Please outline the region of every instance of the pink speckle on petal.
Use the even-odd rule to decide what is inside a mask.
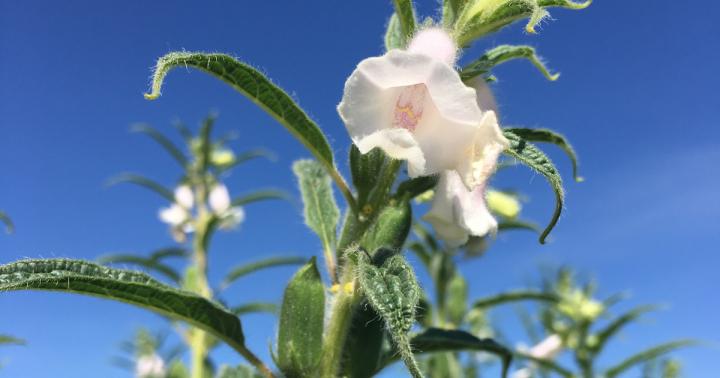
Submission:
[[[396,127],[400,127],[414,132],[422,117],[425,98],[427,90],[424,84],[416,84],[404,88],[398,97],[395,107],[394,116],[392,124]]]

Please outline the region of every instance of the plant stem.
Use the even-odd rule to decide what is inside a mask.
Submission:
[[[360,296],[355,288],[355,277],[354,266],[349,261],[345,266],[344,271],[340,283],[340,289],[336,296],[332,309],[331,315],[323,342],[323,349],[321,367],[321,378],[335,378],[340,367],[344,350],[344,347],[350,328],[355,307],[359,300]],[[345,291],[346,284],[353,284],[353,289],[350,294]]]
[[[203,242],[206,238],[211,217],[206,208],[205,203],[205,192],[202,190],[198,190],[198,215],[196,221],[196,226],[197,232],[193,241],[193,261],[196,276],[193,288],[195,292],[205,298],[212,299],[212,292],[207,279],[208,264],[206,247]],[[205,378],[205,364],[208,354],[208,341],[206,332],[195,327],[191,332],[191,378]]]

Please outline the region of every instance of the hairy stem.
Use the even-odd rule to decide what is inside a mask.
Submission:
[[[360,296],[355,289],[355,274],[353,264],[348,262],[345,266],[343,274],[341,278],[339,291],[334,299],[334,303],[332,307],[330,319],[328,324],[323,342],[323,349],[321,367],[321,378],[335,378],[340,368],[346,339],[349,332],[355,307],[359,301]],[[345,289],[348,285],[352,285],[352,291],[348,293]]]

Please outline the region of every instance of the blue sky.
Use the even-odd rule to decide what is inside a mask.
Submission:
[[[391,10],[390,1],[296,2],[209,2],[201,3],[149,2],[34,1],[0,3],[0,208],[11,214],[18,228],[13,236],[0,235],[0,262],[27,257],[70,257],[91,259],[111,251],[146,252],[173,243],[155,212],[165,203],[150,193],[129,186],[105,187],[106,180],[119,172],[139,172],[171,185],[180,171],[152,142],[128,131],[130,124],[143,121],[169,132],[175,118],[195,126],[212,108],[219,111],[218,131],[239,131],[236,149],[266,146],[278,154],[277,162],[255,161],[234,172],[226,182],[235,194],[266,186],[296,191],[289,165],[309,154],[269,117],[222,83],[197,72],[173,71],[159,101],[149,102],[142,98],[156,57],[178,49],[228,52],[260,68],[298,100],[329,136],[340,162],[347,153],[350,141],[335,111],[345,79],[361,59],[381,53],[384,25]],[[526,35],[520,24],[478,42],[464,57],[471,60],[485,49],[501,43],[532,44],[561,75],[560,81],[549,83],[526,62],[510,62],[495,71],[500,80],[494,87],[500,105],[503,124],[553,128],[567,135],[580,153],[585,184],[567,183],[567,207],[550,244],[540,247],[533,235],[521,233],[502,235],[485,258],[462,265],[475,297],[526,284],[537,275],[538,267],[568,264],[600,282],[601,295],[629,289],[633,295],[629,304],[666,303],[670,308],[627,330],[600,363],[610,363],[642,347],[674,338],[693,337],[709,341],[712,345],[680,352],[688,377],[713,377],[720,338],[716,313],[720,309],[717,247],[720,243],[720,129],[717,63],[720,58],[720,35],[714,27],[720,4],[682,6],[668,0],[648,2],[598,1],[582,13],[556,9],[535,35]],[[127,305],[67,294],[17,292],[0,294],[0,331],[27,339],[28,346],[1,349],[2,376],[32,378],[53,375],[63,377],[128,377],[108,361],[137,326],[169,329],[159,317]],[[239,232],[219,235],[214,247],[212,277],[218,279],[234,264],[273,254],[316,255],[320,250],[318,241],[303,225],[298,204],[268,202],[247,208],[248,221]],[[498,175],[495,185],[520,189],[532,199],[525,207],[527,216],[544,222],[552,211],[552,195],[542,178],[520,167]],[[278,300],[293,268],[281,268],[239,282],[226,293],[227,301]],[[274,319],[263,314],[242,319],[250,344],[265,358],[275,332]],[[418,5],[423,16],[435,16],[436,2],[426,0]],[[568,178],[569,162],[554,149],[551,155]],[[217,358],[235,364],[240,359],[223,347]],[[496,320],[510,330],[515,328],[510,312]]]

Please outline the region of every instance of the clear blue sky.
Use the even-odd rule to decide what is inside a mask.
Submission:
[[[181,49],[228,52],[262,69],[276,82],[295,96],[327,133],[341,162],[350,142],[335,110],[345,79],[361,59],[381,53],[383,27],[391,10],[390,1],[264,2],[181,2],[5,1],[0,4],[0,204],[17,224],[17,234],[0,236],[0,262],[27,257],[70,257],[91,259],[111,251],[148,251],[173,243],[155,213],[164,202],[152,194],[130,186],[107,188],[103,183],[117,172],[136,171],[170,184],[179,172],[170,159],[146,138],[128,132],[129,125],[142,120],[169,132],[171,121],[179,118],[194,125],[212,109],[220,110],[219,131],[239,130],[241,138],[233,144],[238,149],[265,146],[279,154],[278,162],[253,162],[235,172],[226,183],[236,193],[260,187],[277,187],[296,192],[289,164],[309,154],[271,119],[225,85],[201,73],[178,70],[170,74],[162,99],[150,103],[142,98],[155,58],[168,51]],[[549,127],[567,134],[580,154],[585,184],[568,183],[567,208],[549,245],[539,246],[534,235],[522,233],[503,236],[485,258],[463,265],[475,297],[522,285],[534,278],[538,266],[568,264],[600,282],[602,295],[630,288],[634,303],[670,303],[670,308],[629,329],[602,361],[608,363],[650,344],[681,337],[696,337],[716,343],[713,347],[681,351],[688,377],[714,377],[717,373],[718,344],[720,212],[720,104],[718,71],[720,34],[715,25],[720,6],[713,2],[685,6],[675,1],[598,1],[583,12],[555,10],[537,35],[526,35],[520,24],[480,42],[465,57],[476,57],[484,48],[503,43],[532,43],[562,77],[551,84],[525,62],[512,62],[495,71],[500,80],[495,86],[504,124]],[[127,373],[108,364],[118,351],[117,344],[141,325],[169,329],[159,317],[127,305],[92,298],[53,293],[19,292],[0,294],[0,331],[27,339],[28,346],[0,349],[1,377],[125,377]],[[308,256],[319,253],[319,243],[303,224],[297,204],[265,203],[247,208],[248,221],[240,232],[219,235],[213,253],[213,278],[221,277],[232,265],[268,254],[294,253]],[[541,222],[549,217],[553,197],[542,178],[520,168],[499,176],[495,185],[517,187],[531,196],[525,214]],[[293,269],[278,269],[237,283],[225,296],[232,303],[261,299],[278,300]],[[265,358],[275,332],[274,320],[264,314],[242,319],[250,344]],[[422,15],[435,15],[436,2],[429,0],[419,4]],[[225,348],[216,357],[234,364],[241,360]],[[570,167],[563,155],[551,153],[567,177]],[[512,319],[497,319],[512,329]]]

